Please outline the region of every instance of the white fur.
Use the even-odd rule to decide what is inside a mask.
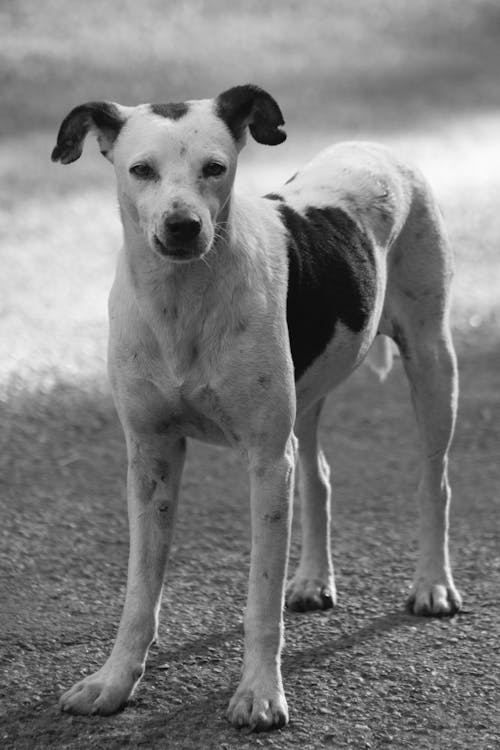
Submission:
[[[298,434],[304,539],[300,565],[288,588],[289,607],[304,608],[330,606],[336,595],[330,551],[329,469],[317,440],[317,425],[324,396],[363,360],[379,332],[395,338],[401,348],[415,398],[422,440],[424,476],[421,492],[422,520],[421,557],[412,594],[415,612],[451,613],[460,601],[451,577],[447,547],[448,486],[446,476],[447,452],[453,428],[456,393],[455,365],[448,325],[449,252],[431,194],[418,174],[399,163],[387,150],[372,144],[341,144],[320,154],[279,192],[297,212],[311,205],[342,207],[371,240],[377,275],[376,298],[366,326],[357,334],[340,322],[328,347],[295,385],[286,318],[288,266],[287,237],[274,201],[236,196],[232,188],[239,147],[215,112],[213,101],[192,102],[189,112],[177,121],[152,115],[147,105],[126,111],[127,121],[109,157],[114,162],[125,239],[110,300],[109,372],[116,405],[126,436],[128,455],[128,499],[131,545],[126,601],[115,646],[104,667],[69,690],[60,700],[64,709],[80,713],[111,713],[128,699],[143,672],[148,649],[156,634],[163,579],[174,523],[186,436],[232,446],[248,459],[251,487],[252,547],[248,602],[245,617],[245,653],[242,679],[228,710],[234,725],[267,728],[285,723],[288,717],[280,670],[284,596]],[[203,231],[186,253],[191,262],[174,262],[159,253],[153,237],[162,233],[165,217],[180,205],[200,217]],[[144,158],[154,163],[159,178],[153,182],[137,181],[128,169]],[[222,177],[203,179],[202,164],[213,157],[228,166]],[[387,351],[379,370],[388,369]]]

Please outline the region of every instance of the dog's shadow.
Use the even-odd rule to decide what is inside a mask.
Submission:
[[[211,686],[202,684],[193,691],[193,697],[169,708],[168,699],[162,707],[152,706],[147,690],[139,690],[123,713],[108,717],[69,717],[60,713],[53,698],[43,700],[35,708],[23,709],[9,717],[17,727],[28,717],[41,734],[58,724],[61,742],[72,737],[74,732],[85,733],[89,741],[100,740],[112,725],[116,740],[105,745],[113,749],[122,746],[122,733],[130,734],[132,724],[141,737],[141,742],[151,742],[152,747],[167,731],[170,741],[177,747],[187,747],[185,738],[200,737],[230,741],[235,731],[228,722],[225,715],[226,707],[238,681],[242,647],[242,626],[237,626],[184,642],[177,648],[154,648],[148,661],[146,683],[155,683],[155,670],[166,669],[166,685],[171,678],[168,669],[189,670],[188,663],[203,664],[209,673],[212,669],[218,672],[216,683]],[[305,648],[301,648],[298,630],[305,617],[308,621],[308,638],[313,637],[315,629],[311,621],[325,615],[287,615],[288,631],[295,631],[294,620],[297,624],[297,632],[290,632],[290,646],[285,648],[283,659],[283,673],[285,685],[291,697],[299,687],[301,669],[317,670],[321,680],[330,684],[333,692],[340,676],[347,667],[339,659],[338,668],[332,669],[332,658],[373,639],[404,627],[421,628],[431,624],[431,619],[409,615],[403,610],[397,610],[374,618],[362,627],[335,637],[335,631],[340,618],[345,627],[350,624],[344,611],[327,617],[331,624],[331,637],[325,639],[325,623],[317,623],[323,637]],[[234,658],[231,665],[221,670],[220,663],[225,664],[228,650]]]
[[[350,649],[383,634],[393,631],[405,626],[422,627],[430,623],[431,619],[412,615],[403,609],[393,611],[384,615],[378,616],[363,627],[330,639],[324,639],[320,642],[316,641],[311,646],[304,648],[295,648],[288,653],[285,651],[283,658],[283,669],[285,673],[294,673],[303,666],[314,664],[319,667],[322,661],[327,662],[336,654]]]
[[[404,626],[423,627],[433,622],[433,618],[415,616],[402,609],[377,617],[364,626],[352,632],[343,634],[336,638],[316,642],[311,646],[305,649],[294,648],[288,654],[286,647],[283,657],[283,665],[290,674],[296,671],[303,662],[310,664],[311,658],[317,655],[321,661],[322,655],[326,658],[372,639],[381,634],[390,632]],[[184,642],[182,646],[176,649],[159,649],[148,661],[148,669],[158,668],[162,664],[182,663],[187,655],[193,657],[205,655],[208,648],[217,647],[222,642],[228,643],[242,639],[243,631],[241,626],[222,631],[213,632],[208,635]],[[297,615],[287,613],[285,620],[288,629],[293,628],[293,620],[301,622],[303,618],[315,617],[317,613],[310,613]]]
[[[396,610],[375,618],[362,627],[336,637],[333,632],[331,638],[316,641],[305,648],[295,645],[285,649],[283,657],[283,675],[285,683],[290,688],[303,668],[320,670],[322,680],[331,680],[333,690],[333,683],[338,681],[339,670],[331,671],[331,660],[335,655],[349,650],[380,636],[405,627],[422,628],[432,622],[431,618],[416,617],[403,610]],[[184,663],[186,657],[195,660],[207,657],[207,649],[221,649],[220,655],[223,659],[222,643],[232,651],[242,649],[242,626],[220,631],[186,642],[178,649],[161,649],[151,655],[148,665],[148,673],[157,669]],[[202,714],[218,725],[237,682],[238,676],[233,669],[228,668],[226,675],[228,684],[225,688],[208,692],[202,689],[194,700],[188,702],[164,716],[164,721],[175,724],[179,722],[185,727]],[[315,618],[315,613],[297,616],[288,614],[286,618],[289,630],[294,630],[293,621],[301,622],[303,618]],[[298,640],[291,632],[289,641],[297,644]],[[338,621],[331,617],[333,631]],[[314,630],[308,622],[308,637]],[[205,664],[210,670],[210,659],[206,659]],[[346,668],[343,664],[339,664],[340,673]],[[320,631],[324,636],[324,625]]]

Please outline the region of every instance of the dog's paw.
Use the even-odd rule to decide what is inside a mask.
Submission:
[[[282,689],[261,687],[256,679],[252,685],[244,681],[240,686],[232,698],[228,707],[227,716],[230,722],[238,728],[248,727],[252,731],[260,732],[283,727],[288,723],[288,709],[286,699]]]
[[[299,612],[303,612],[315,610],[324,610],[331,609],[336,603],[336,593],[335,584],[332,576],[329,576],[324,579],[303,577],[296,575],[288,585],[286,593],[286,605],[289,610]]]
[[[120,670],[113,671],[105,666],[95,673],[85,678],[74,685],[65,693],[61,697],[59,703],[61,710],[75,714],[97,714],[106,715],[114,713],[124,706],[130,697],[142,674],[142,669],[124,671]]]
[[[430,582],[422,580],[417,580],[413,585],[406,606],[408,611],[413,614],[421,616],[448,617],[456,614],[459,610],[462,604],[460,595],[451,581],[443,582]]]

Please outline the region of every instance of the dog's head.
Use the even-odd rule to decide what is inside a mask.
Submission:
[[[143,234],[150,248],[162,257],[175,262],[183,262],[200,258],[208,252],[214,243],[217,223],[226,220],[238,153],[245,143],[247,128],[258,143],[276,145],[285,140],[286,134],[280,129],[284,122],[280,109],[271,95],[252,84],[230,88],[214,99],[165,104],[147,104],[131,107],[108,102],[90,102],[74,108],[62,122],[51,160],[69,164],[80,157],[86,135],[91,130],[96,134],[101,152],[115,167],[120,205],[124,221]]]

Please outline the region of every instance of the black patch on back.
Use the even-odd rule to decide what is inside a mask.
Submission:
[[[271,200],[279,201],[283,201],[285,199],[281,195],[277,193],[272,192],[265,195],[264,198]]]
[[[289,273],[287,299],[287,321],[296,381],[325,349],[333,337],[336,325],[339,320],[354,332],[360,332],[367,324],[376,296],[376,272],[373,248],[368,238],[351,218],[342,209],[330,207],[319,208],[309,207],[303,216],[284,202],[277,208],[288,233],[288,247]]]
[[[287,184],[289,184],[298,176],[298,172],[296,172],[285,182],[285,186]]]
[[[152,104],[150,106],[152,112],[160,116],[174,120],[177,120],[186,115],[189,109],[189,105],[185,102],[180,102],[178,103]]]

